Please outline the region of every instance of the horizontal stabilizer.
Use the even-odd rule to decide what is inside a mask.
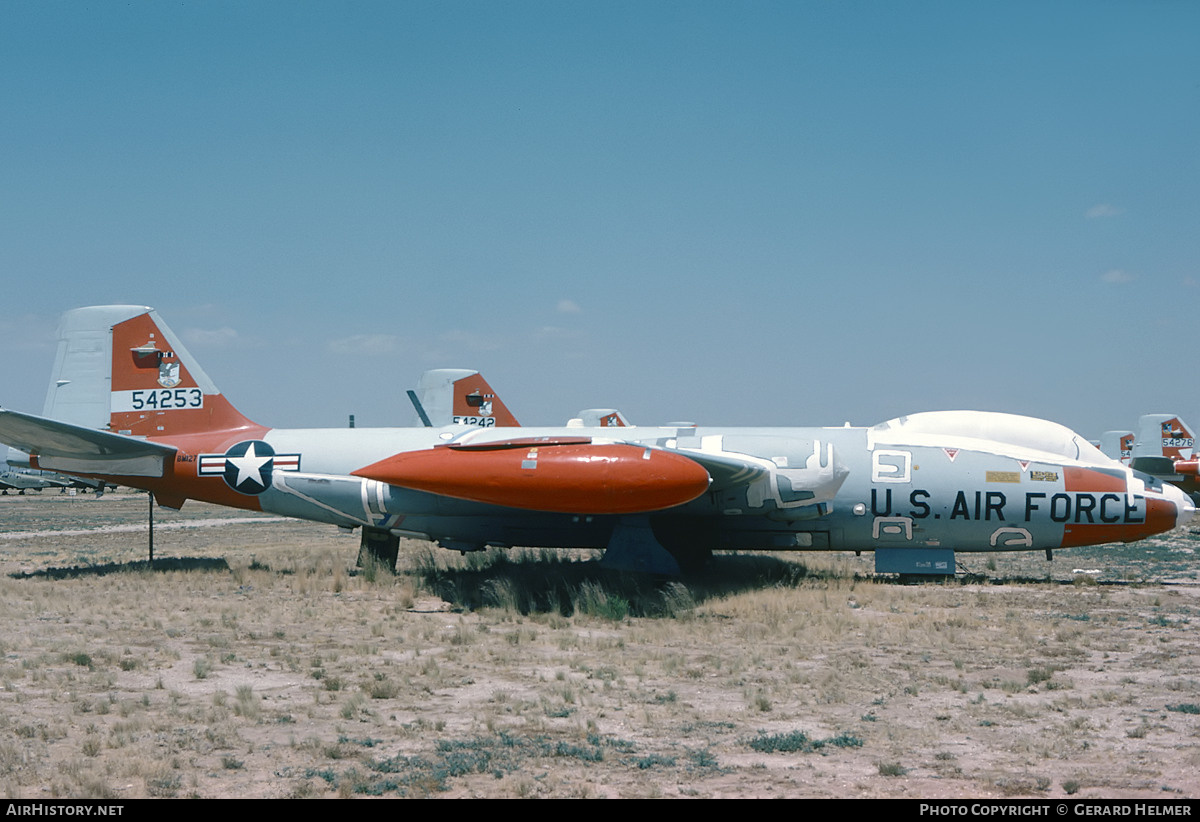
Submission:
[[[106,432],[0,408],[0,440],[37,456],[38,468],[74,473],[128,476],[158,477],[163,475],[165,461],[174,458],[177,448],[132,437]]]

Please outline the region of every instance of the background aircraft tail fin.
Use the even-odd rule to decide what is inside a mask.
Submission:
[[[1132,449],[1135,436],[1132,431],[1106,431],[1101,435],[1098,445],[1102,453],[1110,458],[1121,462],[1128,465],[1132,454]]]
[[[625,417],[619,410],[608,408],[601,409],[587,409],[580,411],[576,417],[568,421],[568,427],[632,427]]]
[[[421,423],[437,427],[452,424],[478,425],[484,427],[519,427],[519,423],[504,403],[478,371],[463,369],[434,369],[422,374],[415,393],[425,416]]]
[[[262,429],[240,414],[221,394],[184,345],[151,307],[115,305],[80,308],[65,313],[60,322],[56,358],[42,416],[84,427],[150,437],[224,430]]]
[[[1157,476],[1173,474],[1173,464],[1178,461],[1192,459],[1195,453],[1193,431],[1178,415],[1164,414],[1148,414],[1139,418],[1136,435],[1132,450],[1131,467]]]
[[[1146,456],[1164,456],[1173,460],[1190,459],[1194,452],[1194,435],[1190,426],[1177,415],[1165,414],[1147,414],[1139,418],[1133,452],[1133,457]]]

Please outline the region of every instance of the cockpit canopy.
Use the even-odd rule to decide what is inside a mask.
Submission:
[[[996,450],[984,447],[986,443],[1004,446],[1007,453],[1014,446],[1019,449],[1085,463],[1108,466],[1114,462],[1085,439],[1065,426],[1042,419],[1004,413],[960,410],[952,411],[923,412],[889,420],[873,427],[871,433],[875,442],[920,445],[937,445],[944,441],[966,446],[964,439],[974,440],[979,450]]]

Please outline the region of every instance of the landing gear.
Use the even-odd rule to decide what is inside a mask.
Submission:
[[[684,576],[701,572],[711,561],[715,550],[720,546],[715,535],[719,530],[715,523],[705,520],[684,523],[668,521],[664,519],[651,519],[655,536],[677,563]]]
[[[372,564],[385,568],[391,573],[395,573],[399,546],[399,537],[386,530],[363,527],[361,536],[360,549],[356,563],[359,568]]]
[[[601,564],[609,568],[670,576],[693,573],[703,568],[712,559],[714,542],[712,525],[703,522],[687,523],[667,522],[644,516],[629,516],[621,518],[614,529]]]
[[[680,568],[674,557],[657,540],[647,517],[643,516],[621,517],[615,527],[601,562],[602,567],[614,570],[656,574],[668,576],[679,576]]]

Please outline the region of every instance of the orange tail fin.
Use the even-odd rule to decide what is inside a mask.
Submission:
[[[215,432],[260,432],[266,430],[240,414],[219,391],[176,336],[151,307],[140,306],[98,306],[67,311],[59,327],[59,349],[43,415],[71,423],[139,436],[164,437]]]

